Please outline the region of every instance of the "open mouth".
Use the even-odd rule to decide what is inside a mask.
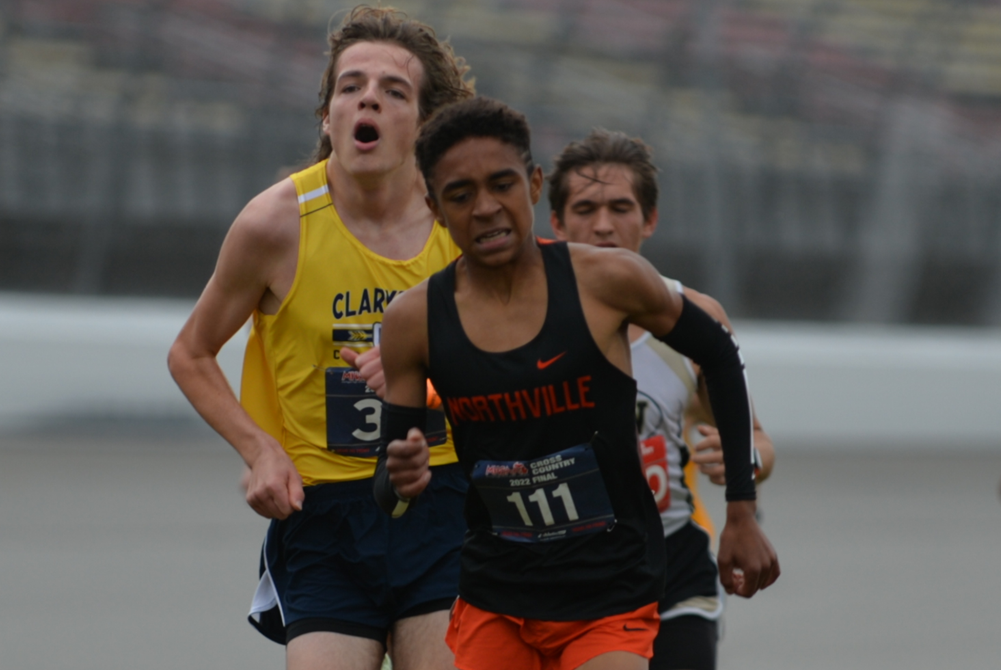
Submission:
[[[360,124],[355,131],[354,137],[356,141],[366,144],[376,142],[379,138],[379,132],[374,126],[366,124]]]

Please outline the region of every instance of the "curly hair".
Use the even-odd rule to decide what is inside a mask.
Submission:
[[[431,178],[435,167],[447,151],[463,140],[473,137],[494,138],[512,146],[520,152],[528,173],[533,170],[530,130],[525,116],[503,103],[487,97],[478,97],[446,106],[434,115],[422,128],[417,138],[415,151],[418,165],[425,180],[430,196],[435,197]]]
[[[372,7],[359,4],[344,18],[339,27],[328,35],[329,59],[322,80],[319,94],[320,104],[316,110],[316,116],[321,120],[326,116],[335,88],[337,64],[340,55],[351,46],[363,42],[387,42],[401,46],[419,59],[424,69],[418,101],[421,123],[438,109],[447,104],[475,96],[474,80],[465,78],[469,68],[464,59],[455,55],[451,45],[437,38],[434,30],[426,24],[410,18],[404,13],[392,7]],[[329,137],[321,132],[313,161],[318,162],[330,156],[332,147]]]
[[[657,206],[659,191],[656,175],[658,171],[653,163],[651,150],[641,139],[629,137],[620,131],[613,132],[598,128],[594,130],[583,140],[570,143],[554,160],[554,169],[547,179],[549,185],[548,194],[551,209],[561,222],[569,194],[569,174],[574,173],[581,174],[585,168],[608,164],[621,165],[629,168],[633,174],[633,190],[639,204],[644,219],[648,219]]]

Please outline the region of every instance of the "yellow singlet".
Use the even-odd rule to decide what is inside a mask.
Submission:
[[[338,355],[343,346],[362,352],[377,344],[384,310],[394,297],[441,269],[461,253],[444,227],[436,224],[419,256],[403,261],[390,260],[373,253],[347,230],[332,204],[326,174],[326,160],[291,176],[296,186],[300,210],[300,238],[297,271],[291,288],[275,316],[254,311],[252,328],[246,350],[241,387],[241,403],[258,425],[281,443],[307,485],[373,477],[376,458],[369,455],[379,438],[381,403],[370,393],[366,393],[364,383]],[[428,435],[431,446],[431,466],[457,462],[449,430],[446,435],[443,412],[428,411],[441,430]]]

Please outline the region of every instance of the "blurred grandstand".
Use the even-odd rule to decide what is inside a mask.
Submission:
[[[995,0],[402,0],[392,3],[435,26],[472,65],[479,92],[503,99],[527,113],[533,125],[536,155],[545,164],[568,141],[599,125],[640,135],[652,145],[662,170],[661,227],[646,253],[664,271],[719,298],[736,317],[902,323],[1001,324],[1001,2]],[[280,169],[307,161],[316,137],[314,109],[329,17],[355,4],[313,0],[5,0],[0,5],[0,290],[95,294],[193,296],[203,287],[228,224],[247,200],[274,181]]]

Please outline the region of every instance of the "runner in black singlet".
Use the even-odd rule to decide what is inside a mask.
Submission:
[[[542,193],[542,171],[532,164],[528,127],[523,116],[498,102],[480,98],[446,107],[423,127],[415,150],[436,219],[445,225],[464,255],[441,273],[394,299],[383,320],[382,353],[386,382],[383,441],[373,489],[381,507],[395,517],[418,505],[431,477],[423,433],[427,379],[434,381],[453,426],[457,456],[472,483],[465,510],[469,531],[462,549],[460,591],[446,638],[460,668],[646,668],[659,622],[657,603],[663,578],[661,530],[654,502],[641,472],[634,425],[635,385],[631,378],[627,324],[635,323],[702,366],[721,437],[727,473],[728,522],[721,535],[720,577],[727,590],[749,597],[778,578],[778,559],[755,521],[750,407],[739,353],[726,328],[667,286],[648,262],[632,252],[579,245],[540,245],[532,233],[532,208]]]
[[[452,424],[459,459],[474,485],[467,497],[466,514],[470,532],[463,550],[460,589],[463,599],[483,609],[548,620],[594,619],[636,608],[658,599],[663,587],[664,544],[646,540],[661,535],[660,517],[639,466],[634,425],[636,382],[608,360],[593,341],[578,298],[576,282],[566,243],[542,245],[548,301],[543,329],[529,343],[509,351],[491,354],[476,347],[465,334],[455,305],[455,263],[431,278],[428,293],[429,371]],[[582,600],[581,591],[593,590],[596,583],[603,584],[600,597]]]

